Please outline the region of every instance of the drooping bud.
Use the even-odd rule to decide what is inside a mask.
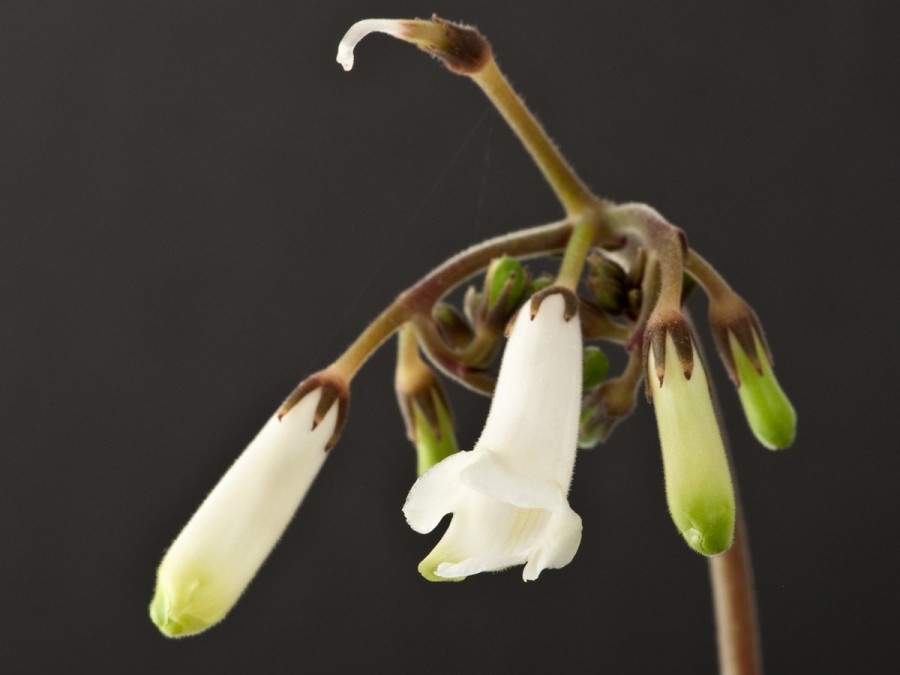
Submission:
[[[438,390],[431,390],[431,400],[430,409],[426,409],[416,401],[411,404],[412,412],[414,419],[414,442],[417,452],[417,475],[421,475],[437,463],[459,451],[452,415],[446,400]]]
[[[158,569],[156,591],[150,607],[150,617],[165,636],[178,637],[199,633],[223,619],[241,595],[281,536],[328,455],[327,447],[336,432],[341,405],[336,398],[320,418],[319,412],[326,388],[319,386],[300,396],[286,412],[273,416],[213,489],[167,551]]]
[[[678,321],[671,315],[666,324],[649,325],[645,337],[648,388],[654,407],[661,442],[668,507],[677,528],[691,548],[707,556],[717,555],[730,547],[734,531],[735,503],[728,462],[713,406],[705,370],[699,355],[694,348],[691,331],[683,317]]]
[[[770,449],[782,449],[792,445],[796,435],[796,414],[789,400],[780,386],[772,369],[773,361],[760,322],[751,307],[739,296],[732,292],[718,294],[710,300],[709,321],[719,352],[732,380],[736,385],[745,415],[754,434],[761,444]]]
[[[608,439],[617,425],[629,416],[635,408],[637,392],[640,382],[641,369],[639,360],[635,358],[628,366],[622,375],[607,380],[595,389],[585,389],[582,405],[579,430],[579,448],[589,449]]]
[[[466,317],[462,315],[456,307],[447,303],[441,302],[436,304],[432,312],[435,322],[442,337],[447,344],[454,349],[462,349],[470,343],[474,335],[473,329]]]
[[[395,377],[395,387],[408,438],[415,445],[417,452],[417,474],[421,475],[435,464],[458,451],[452,414],[443,386],[437,375],[419,356],[417,340],[412,326],[404,326],[398,335],[398,359]]]
[[[740,400],[750,427],[761,444],[770,449],[784,449],[792,444],[796,435],[796,413],[775,377],[761,341],[755,338],[755,348],[757,359],[762,366],[758,371],[733,334],[729,334],[729,340],[739,379],[738,392]]]

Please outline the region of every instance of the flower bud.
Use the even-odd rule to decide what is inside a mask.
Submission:
[[[415,445],[417,452],[417,475],[421,475],[435,464],[458,451],[452,414],[441,381],[433,370],[420,357],[414,332],[410,326],[404,326],[398,336],[398,359],[395,377],[395,389],[409,440]]]
[[[796,413],[774,375],[764,348],[758,337],[754,336],[754,347],[760,367],[756,368],[733,334],[729,334],[729,341],[739,379],[738,394],[748,422],[754,434],[761,444],[770,449],[784,449],[792,444],[796,435]]]
[[[774,375],[772,368],[772,359],[760,322],[748,304],[733,291],[711,298],[709,314],[710,323],[720,354],[737,389],[745,415],[754,434],[761,444],[770,449],[782,449],[792,445],[796,435],[796,413]]]
[[[150,617],[165,636],[178,637],[199,633],[223,619],[236,602],[281,536],[325,460],[328,447],[338,426],[339,408],[346,408],[346,386],[317,423],[317,411],[329,385],[321,384],[294,402],[287,412],[273,416],[220,480],[169,548],[158,569],[156,591],[150,607]]]
[[[527,275],[518,260],[507,256],[503,256],[492,261],[487,270],[485,278],[485,289],[487,297],[487,311],[491,312],[496,307],[507,316],[513,311],[522,298],[527,279]]]
[[[584,283],[599,307],[613,313],[620,313],[627,302],[627,294],[629,287],[624,269],[616,261],[594,252],[588,259],[588,271]]]
[[[635,407],[637,390],[640,380],[640,368],[628,368],[623,375],[604,381],[598,388],[587,390],[583,399],[580,420],[578,446],[583,449],[589,449],[607,440],[617,425],[631,414]]]
[[[600,385],[607,375],[609,368],[609,361],[604,351],[597,346],[592,345],[584,348],[582,367],[582,390],[585,391],[592,389]]]
[[[707,556],[717,555],[730,547],[733,535],[735,516],[735,502],[727,458],[713,407],[705,369],[693,345],[693,338],[686,323],[682,318],[669,324],[649,327],[645,339],[653,342],[647,351],[647,377],[658,427],[662,451],[668,507],[677,528],[691,548]],[[690,354],[687,364],[685,354]]]
[[[455,349],[462,349],[471,342],[474,335],[473,329],[466,317],[462,315],[456,307],[444,302],[435,304],[432,315],[443,339],[450,346]]]
[[[414,441],[417,452],[417,475],[422,475],[437,463],[459,451],[454,427],[453,418],[446,400],[437,390],[430,390],[433,420],[417,403],[412,403],[412,412],[414,419]]]

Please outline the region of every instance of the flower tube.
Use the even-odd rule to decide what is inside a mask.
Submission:
[[[167,551],[158,569],[156,591],[150,607],[151,618],[165,636],[178,637],[199,633],[223,619],[248,585],[284,531],[325,460],[332,436],[337,432],[339,410],[347,403],[345,398],[331,405],[318,422],[320,402],[329,398],[326,384],[308,392],[285,413],[273,415],[210,493]]]
[[[576,454],[582,379],[582,341],[574,294],[557,286],[543,291],[518,312],[503,356],[498,381],[484,430],[473,451],[452,454],[420,477],[411,490],[403,509],[410,526],[420,534],[432,531],[447,512],[454,514],[449,528],[434,550],[419,564],[419,572],[431,581],[458,580],[472,574],[524,564],[523,579],[535,580],[543,569],[563,567],[573,559],[581,540],[581,519],[569,506],[567,499]]]

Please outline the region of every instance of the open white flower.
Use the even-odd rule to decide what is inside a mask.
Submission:
[[[563,567],[571,561],[581,541],[581,520],[566,501],[576,454],[582,379],[582,342],[580,321],[567,307],[574,307],[574,297],[556,287],[542,297],[532,318],[528,302],[519,312],[504,353],[494,397],[483,433],[473,450],[448,457],[419,478],[410,491],[403,511],[412,529],[422,533],[433,531],[445,514],[453,513],[451,524],[440,542],[418,568],[428,580],[453,580],[484,571],[495,571],[524,563],[523,579],[535,580],[543,569]]]
[[[236,602],[279,539],[327,457],[327,448],[338,421],[340,403],[332,404],[319,425],[313,426],[323,389],[317,388],[307,394],[283,416],[274,415],[224,475],[170,547],[158,569],[156,592],[150,607],[151,618],[165,635],[175,637],[195,634],[220,621]]]

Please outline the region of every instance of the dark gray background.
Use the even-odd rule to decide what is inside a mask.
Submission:
[[[377,355],[355,381],[348,428],[281,544],[225,624],[193,640],[166,641],[146,616],[160,555],[202,497],[297,380],[328,363],[396,293],[446,257],[473,241],[560,217],[551,193],[476,87],[386,36],[362,43],[355,70],[346,75],[333,60],[337,42],[351,22],[369,16],[442,15],[475,23],[491,38],[501,64],[589,184],[610,199],[647,201],[669,217],[758,309],[777,357],[777,372],[799,411],[799,441],[777,455],[756,446],[716,361],[752,536],[767,664],[771,673],[877,672],[888,663],[898,629],[897,358],[896,246],[898,163],[896,4],[865,2],[419,2],[177,1],[131,2],[3,0],[0,10],[0,554],[2,589],[0,660],[9,672],[259,672],[270,670],[321,672],[713,672],[715,655],[705,563],[682,543],[666,513],[653,414],[645,404],[606,446],[580,455],[570,501],[585,522],[584,539],[574,563],[525,586],[518,570],[440,586],[422,581],[414,568],[438,537],[413,534],[399,512],[415,471],[392,395],[392,345]],[[475,442],[487,401],[453,390],[464,445]]]

